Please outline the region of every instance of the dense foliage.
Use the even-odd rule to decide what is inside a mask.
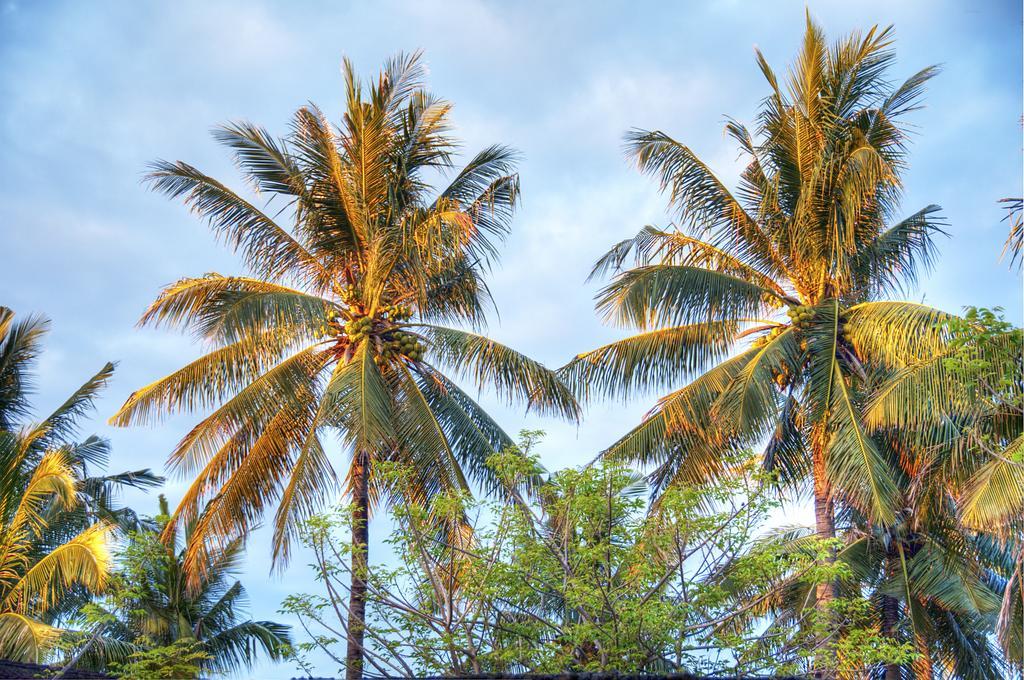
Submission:
[[[719,485],[672,486],[651,505],[646,501],[648,485],[643,477],[616,463],[545,473],[533,448],[539,433],[525,432],[522,444],[491,457],[488,463],[505,486],[512,502],[480,502],[458,495],[392,510],[397,528],[390,539],[399,565],[375,564],[370,581],[368,661],[380,674],[415,675],[586,671],[740,673],[791,673],[801,668],[808,636],[792,635],[791,645],[764,645],[755,616],[776,595],[778,584],[794,573],[809,586],[849,573],[838,567],[822,567],[818,562],[833,546],[812,540],[795,548],[787,542],[760,536],[771,513],[779,507],[753,457],[745,456],[732,462],[744,472]],[[302,538],[317,559],[312,566],[321,591],[294,595],[285,600],[283,612],[299,616],[314,638],[298,646],[300,664],[308,668],[308,653],[318,650],[343,663],[334,650],[346,622],[336,616],[345,597],[348,512],[319,515],[305,524]],[[865,613],[870,603],[854,595],[835,603],[849,619],[842,638],[830,647],[846,658],[846,668],[866,669],[872,662],[905,660],[913,650],[884,638]],[[431,530],[437,513],[472,517],[472,536],[453,550]],[[390,470],[399,485],[405,482],[406,470]]]

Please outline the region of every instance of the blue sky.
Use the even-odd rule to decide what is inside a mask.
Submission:
[[[92,429],[114,441],[114,468],[161,467],[168,451],[196,418],[178,416],[159,428],[114,430],[103,423],[132,390],[176,368],[201,351],[190,338],[133,327],[139,315],[161,287],[185,275],[241,272],[238,262],[182,207],[146,190],[138,183],[147,161],[183,159],[238,187],[230,161],[207,132],[216,123],[246,118],[283,134],[291,112],[310,100],[339,117],[342,93],[339,64],[345,54],[368,76],[394,51],[424,48],[433,91],[455,103],[454,120],[468,152],[497,141],[520,149],[524,203],[491,284],[501,315],[490,324],[493,336],[554,366],[619,334],[601,325],[591,310],[595,286],[583,284],[591,263],[614,242],[648,224],[669,222],[655,185],[631,168],[621,154],[622,133],[631,126],[662,129],[693,147],[728,184],[740,172],[736,151],[722,133],[725,114],[749,122],[767,89],[752,58],[755,44],[780,71],[798,48],[805,4],[798,2],[481,2],[281,3],[244,1],[142,3],[0,2],[0,302],[20,314],[45,313],[54,321],[39,380],[39,410],[49,408],[109,359],[121,362]],[[950,226],[935,272],[924,278],[914,297],[951,311],[968,304],[1005,307],[1011,320],[1021,322],[1021,281],[997,261],[1005,231],[997,198],[1021,194],[1021,8],[1020,1],[860,0],[810,3],[810,10],[832,36],[876,23],[896,25],[899,78],[938,62],[945,70],[931,85],[925,110],[918,112],[904,206],[908,214],[932,202],[942,205]],[[637,421],[654,400],[651,396],[627,402],[594,405],[581,428],[530,417],[484,397],[510,433],[526,426],[548,430],[542,459],[552,469],[586,461]],[[254,536],[244,577],[257,617],[272,617],[283,594],[296,590],[304,577],[301,557],[284,576],[268,576],[269,552],[264,535]],[[262,667],[260,677],[289,677],[293,669]],[[173,479],[166,490],[173,502],[183,487]],[[129,499],[141,509],[155,508],[155,499]]]

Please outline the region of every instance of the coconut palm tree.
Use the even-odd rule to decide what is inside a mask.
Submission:
[[[916,513],[933,515],[950,507],[968,542],[979,544],[987,553],[976,561],[991,565],[991,583],[997,587],[1001,600],[995,631],[1006,659],[1020,666],[1024,661],[1024,602],[1021,597],[1021,584],[1024,577],[1024,409],[1024,335],[993,310],[969,309],[963,318],[947,320],[942,326],[942,339],[933,352],[903,363],[877,384],[864,416],[870,430],[894,438],[909,455],[900,458],[913,462],[914,488],[928,491],[929,507]]]
[[[89,471],[105,463],[109,449],[106,441],[94,436],[76,442],[78,420],[91,409],[95,397],[109,379],[114,367],[109,364],[77,390],[49,416],[37,423],[22,423],[31,413],[32,370],[48,326],[44,319],[31,317],[17,322],[11,309],[0,307],[0,657],[39,661],[59,635],[61,621],[105,583],[110,560],[106,545],[113,530],[138,525],[132,512],[113,503],[117,491],[127,486],[145,488],[161,481],[147,470],[106,476],[92,476]]]
[[[121,567],[114,577],[110,595],[104,602],[107,622],[101,636],[87,642],[90,647],[82,656],[83,664],[98,668],[108,668],[112,662],[122,663],[132,653],[155,647],[167,647],[179,642],[193,643],[192,649],[204,658],[197,666],[205,673],[218,675],[250,670],[261,652],[274,660],[281,660],[291,641],[287,626],[276,622],[245,619],[243,613],[247,599],[245,588],[234,577],[244,556],[244,542],[239,536],[221,549],[204,553],[209,560],[195,585],[190,585],[183,567],[189,535],[196,523],[181,529],[172,527],[169,540],[161,541],[161,534],[170,516],[166,498],[160,495],[160,512],[151,528],[132,532],[120,560]]]
[[[859,647],[844,643],[848,621],[840,621],[831,639],[836,649],[824,652],[839,677],[870,677],[931,679],[938,668],[955,678],[999,679],[1008,676],[1006,658],[995,643],[994,635],[1007,566],[1012,569],[1012,555],[993,535],[965,531],[953,513],[938,517],[915,505],[913,498],[903,497],[911,505],[901,512],[895,524],[884,526],[872,523],[856,513],[841,515],[838,522],[842,544],[835,557],[845,568],[844,577],[837,580],[836,594],[847,602],[866,597],[870,605],[858,619],[856,635],[868,629],[883,637],[893,650],[897,644],[914,651],[913,660],[855,666],[842,652],[861,653]],[[746,652],[754,658],[800,661],[806,652],[807,639],[796,634],[813,616],[815,589],[800,572],[781,580],[771,596],[744,613],[743,621],[761,631],[758,643]],[[787,530],[769,539],[774,549],[794,554],[813,549],[814,534],[806,530]],[[916,495],[908,488],[908,496]]]
[[[411,462],[419,474],[418,494],[428,497],[442,489],[468,489],[472,480],[487,490],[500,488],[483,462],[512,441],[445,369],[450,369],[539,410],[575,418],[578,408],[570,391],[544,366],[480,334],[489,297],[483,276],[509,226],[519,191],[512,150],[496,145],[479,152],[436,193],[429,182],[453,169],[456,146],[448,133],[450,105],[424,91],[419,54],[390,60],[376,81],[364,87],[346,60],[344,67],[347,109],[336,127],[312,104],[296,112],[289,136],[280,140],[248,122],[220,127],[214,135],[233,150],[236,163],[255,195],[282,203],[273,213],[186,163],[156,162],[148,179],[155,189],[183,201],[246,260],[251,276],[209,275],[181,280],[165,289],[142,317],[141,324],[186,327],[211,348],[202,358],[134,393],[111,421],[119,426],[153,421],[172,411],[214,408],[172,451],[169,466],[194,479],[167,527],[196,522],[185,558],[185,570],[198,575],[208,552],[251,530],[274,503],[274,562],[286,562],[296,526],[336,490],[336,475],[323,443],[324,433],[337,432],[352,461],[344,485],[352,504],[353,581],[348,630],[348,678],[362,673],[367,524],[374,503],[395,497],[374,471],[380,461]],[[473,331],[447,327],[441,323],[467,324]]]
[[[649,228],[618,244],[596,264],[593,275],[616,274],[598,296],[597,307],[611,323],[639,328],[640,334],[579,355],[563,369],[563,377],[582,394],[624,395],[637,389],[673,389],[639,425],[605,452],[655,467],[651,477],[658,488],[678,480],[693,483],[723,474],[722,451],[757,446],[770,439],[764,462],[790,484],[812,481],[817,534],[824,539],[835,537],[836,501],[886,525],[896,520],[898,492],[888,455],[869,437],[861,416],[869,365],[924,351],[938,333],[932,330],[942,313],[916,303],[872,300],[901,291],[933,257],[933,237],[942,230],[935,205],[896,221],[907,153],[904,117],[915,109],[935,67],[925,68],[896,87],[890,84],[892,30],[876,28],[829,43],[808,15],[802,48],[785,82],[779,79],[759,51],[756,58],[770,89],[759,114],[756,135],[733,120],[725,128],[749,161],[732,193],[689,148],[660,131],[629,133],[628,148],[641,170],[658,178],[680,220],[673,230]],[[825,582],[815,595],[822,605],[832,597],[834,587]],[[693,374],[699,376],[680,389],[679,380]]]

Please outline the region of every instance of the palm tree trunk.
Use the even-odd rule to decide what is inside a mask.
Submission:
[[[351,583],[348,617],[347,634],[346,680],[359,680],[363,677],[364,659],[363,645],[364,641],[366,596],[367,591],[368,515],[369,498],[368,491],[369,464],[368,457],[358,452],[354,457],[350,476],[353,506],[352,513],[352,528]]]
[[[929,646],[926,638],[919,633],[915,633],[915,646],[919,656],[913,661],[912,668],[914,673],[914,677],[920,680],[931,680],[934,676],[934,671]]]
[[[816,436],[812,455],[813,461],[813,482],[816,532],[819,539],[833,540],[836,535],[834,519],[834,508],[826,468],[823,441],[823,436]],[[825,608],[836,595],[835,582],[818,583],[816,592],[819,610]],[[834,562],[834,555],[829,557],[829,563]]]
[[[825,435],[820,426],[812,436],[812,465],[816,534],[819,539],[835,539],[834,509],[825,463],[824,447]],[[829,607],[836,594],[836,585],[833,580],[816,584],[816,606],[818,614],[825,617],[826,630],[831,630],[832,624]],[[831,678],[832,674],[827,665],[822,662],[830,655],[826,649],[815,655],[814,668],[814,678]],[[827,564],[834,562],[835,555],[831,553],[826,559]]]
[[[886,595],[881,595],[882,631],[882,635],[887,638],[893,638],[895,635],[895,630],[899,614],[900,602],[894,598]],[[901,680],[900,665],[891,663],[886,665],[885,676],[885,680]]]

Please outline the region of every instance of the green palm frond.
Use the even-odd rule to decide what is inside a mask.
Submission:
[[[579,355],[558,371],[559,377],[583,399],[595,394],[607,397],[625,397],[633,392],[674,386],[682,377],[707,369],[715,362],[726,358],[733,344],[738,324],[732,321],[698,323],[685,326],[661,328],[620,340]]]
[[[401,401],[402,408],[398,417],[400,433],[399,440],[405,442],[412,456],[418,458],[423,462],[413,467],[427,471],[434,482],[431,491],[452,490],[469,493],[470,488],[442,420],[434,410],[434,406],[415,378],[412,371],[406,366],[398,366],[398,375],[404,397]]]
[[[44,446],[49,442],[66,441],[77,436],[77,421],[84,415],[94,408],[95,401],[99,394],[109,383],[115,368],[114,364],[108,362],[104,367],[70,395],[63,403],[40,424],[41,428],[45,429],[47,433],[42,442]]]
[[[150,306],[140,320],[140,326],[176,326],[190,330],[200,337],[228,343],[243,339],[252,334],[277,335],[282,338],[291,338],[297,335],[316,336],[327,322],[326,312],[333,307],[324,299],[282,285],[247,277],[224,276],[212,273],[202,277],[183,279],[166,288]]]
[[[828,441],[825,451],[825,461],[831,483],[849,502],[876,521],[893,522],[898,493],[890,464],[864,426],[861,404],[844,358],[842,318],[838,301],[832,300],[815,307],[814,325],[807,340],[810,346],[810,371],[806,392],[812,418],[826,428]]]
[[[937,255],[934,239],[935,235],[948,235],[943,229],[945,221],[935,216],[940,210],[938,205],[930,205],[878,234],[869,244],[854,257],[851,263],[851,269],[856,277],[863,278],[865,292],[869,295],[885,295],[904,292],[916,283],[918,271],[931,269]]]
[[[233,149],[236,166],[246,176],[256,193],[280,194],[305,199],[309,197],[302,170],[290,152],[286,142],[275,138],[262,127],[245,121],[241,121],[215,127],[212,134],[218,142]]]
[[[218,673],[230,673],[251,668],[260,654],[265,654],[271,661],[280,661],[286,658],[286,652],[289,646],[289,627],[273,621],[248,620],[219,631],[204,640],[204,647],[212,657],[206,667],[209,672]]]
[[[613,459],[656,466],[652,478],[660,482],[659,488],[678,478],[681,482],[697,484],[704,483],[725,471],[722,454],[732,448],[755,442],[757,434],[736,432],[731,422],[713,419],[714,405],[757,350],[749,349],[709,370],[686,386],[661,399],[643,422],[606,450],[603,455]]]
[[[682,325],[713,321],[727,321],[748,318],[759,318],[774,309],[780,308],[786,301],[774,291],[735,276],[698,267],[667,265],[648,265],[624,271],[598,293],[597,309],[609,321],[619,325],[646,329],[662,325]]]
[[[7,307],[0,307],[0,430],[14,431],[17,421],[29,413],[28,392],[31,384],[29,371],[41,348],[41,342],[48,330],[49,323],[41,317],[31,317],[18,321],[14,320],[14,312]]]
[[[435,417],[441,424],[449,444],[465,475],[489,493],[500,494],[505,490],[505,486],[487,464],[487,458],[514,445],[514,441],[487,413],[477,402],[452,381],[430,366],[421,365],[415,373],[414,378],[431,407]]]
[[[660,131],[650,132],[633,130],[626,135],[627,150],[642,171],[658,178],[662,191],[668,191],[670,203],[678,209],[682,220],[710,234],[710,243],[722,249],[742,253],[744,260],[755,264],[760,271],[775,273],[782,269],[779,257],[768,236],[711,171],[691,150]]]
[[[431,349],[440,363],[451,367],[456,371],[471,378],[478,388],[493,387],[502,398],[521,400],[540,413],[559,415],[574,421],[580,418],[580,407],[571,391],[552,370],[518,352],[483,336],[450,328],[430,325],[423,327]]]
[[[394,382],[392,377],[384,375],[377,363],[368,343],[363,343],[356,350],[351,360],[333,375],[327,389],[325,399],[331,399],[342,418],[343,437],[352,450],[363,455],[392,447],[397,440],[394,396],[391,386]]]
[[[588,278],[590,280],[602,275],[619,273],[628,259],[632,261],[633,266],[645,266],[653,264],[670,264],[680,266],[695,266],[732,275],[753,282],[782,296],[787,294],[772,277],[742,259],[723,249],[679,231],[667,231],[648,225],[634,237],[620,242],[596,262]]]
[[[714,407],[714,417],[731,422],[741,432],[765,432],[778,422],[782,399],[778,383],[788,381],[802,369],[803,355],[796,332],[788,327],[773,337],[768,337],[716,401]]]
[[[966,483],[961,500],[961,509],[965,522],[980,529],[989,530],[1024,516],[1024,435],[1020,435],[997,457],[993,457],[981,466]]]
[[[805,419],[801,402],[789,393],[785,399],[779,420],[764,452],[763,461],[765,469],[770,472],[778,472],[780,482],[797,487],[811,474],[811,459],[803,429]]]
[[[43,653],[60,638],[60,630],[16,612],[2,611],[0,615],[0,657],[10,659],[37,663],[42,660]]]
[[[285,229],[281,227],[271,218],[221,183],[183,162],[172,163],[159,161],[152,164],[147,180],[154,189],[172,198],[180,198],[196,214],[206,219],[216,234],[224,239],[229,246],[241,253],[250,269],[268,280],[277,280],[286,274],[301,274],[313,280],[322,275],[320,263]]]

